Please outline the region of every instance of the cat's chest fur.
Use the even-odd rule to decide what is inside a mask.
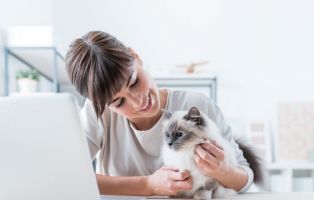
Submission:
[[[185,150],[181,152],[176,152],[172,150],[165,145],[164,144],[162,151],[162,155],[164,160],[164,164],[166,165],[178,167],[179,171],[188,170],[193,179],[193,186],[192,190],[188,191],[188,192],[192,194],[201,187],[205,187],[205,183],[209,182],[214,181],[212,178],[204,176],[197,167],[194,161],[194,147],[193,149]]]

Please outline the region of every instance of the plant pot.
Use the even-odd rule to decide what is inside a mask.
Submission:
[[[31,79],[25,78],[21,78],[19,79],[18,80],[18,89],[19,93],[24,93],[22,94],[28,93],[32,93],[37,92],[38,85],[38,81]]]

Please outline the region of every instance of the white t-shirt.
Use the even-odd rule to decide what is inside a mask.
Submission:
[[[137,131],[126,118],[117,114],[106,107],[102,117],[97,120],[91,101],[87,99],[84,106],[81,111],[80,116],[92,159],[99,153],[97,163],[97,172],[112,176],[140,176],[149,175],[153,173],[162,166],[162,161],[160,157],[162,142],[162,121],[166,119],[163,114],[158,122],[151,129],[143,131]],[[168,90],[168,97],[165,109],[171,112],[179,110],[188,110],[193,106],[198,108],[216,123],[222,134],[231,143],[241,167],[246,170],[248,177],[248,183],[242,188],[240,192],[245,192],[251,185],[253,181],[253,173],[237,144],[234,142],[230,128],[225,122],[222,114],[220,110],[208,97],[203,94],[189,91],[184,91]]]

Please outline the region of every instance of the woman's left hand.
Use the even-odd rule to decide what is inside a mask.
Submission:
[[[194,159],[197,166],[200,169],[201,173],[205,175],[205,176],[209,176],[216,179],[220,176],[223,176],[224,172],[228,169],[227,163],[225,162],[224,161],[225,156],[223,148],[218,144],[214,141],[208,141],[205,143],[200,144],[195,147]]]

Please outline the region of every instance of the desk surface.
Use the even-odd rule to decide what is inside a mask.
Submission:
[[[219,199],[222,200],[228,200],[226,199],[233,200],[263,200],[267,199],[276,200],[307,200],[314,199],[314,192],[308,193],[289,192],[285,193],[248,193],[239,195],[224,199]],[[146,199],[163,200],[168,199],[165,197],[149,197],[129,196],[114,196],[104,195],[106,196],[101,196],[101,200],[127,200],[125,199],[134,200],[142,200]],[[171,199],[174,200],[176,199]]]

